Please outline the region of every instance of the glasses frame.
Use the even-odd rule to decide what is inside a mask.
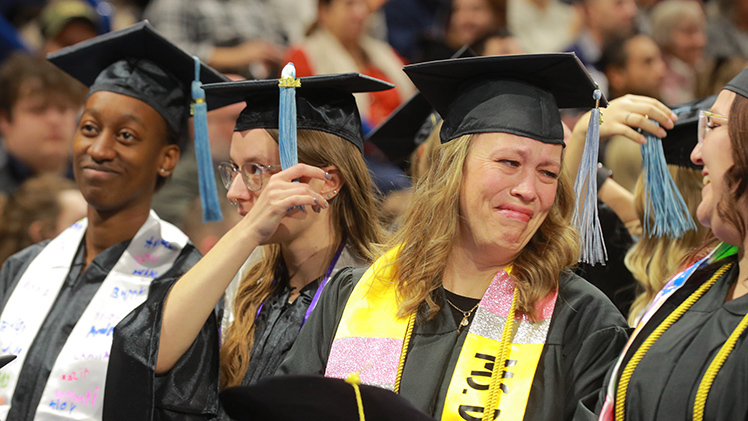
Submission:
[[[712,119],[718,119],[722,120],[720,126],[727,124],[728,120],[728,117],[721,115],[705,110],[699,110],[698,119],[698,130],[697,135],[698,143],[702,144],[711,131],[715,128],[712,127]]]
[[[258,191],[262,189],[264,185],[265,173],[281,168],[281,165],[270,165],[266,166],[253,162],[248,162],[239,166],[231,162],[221,162],[218,166],[218,171],[225,188],[229,190],[238,173],[240,174],[246,188],[250,191]],[[254,167],[259,171],[259,186],[255,188],[250,186],[250,176],[256,176],[258,173],[253,174],[248,172],[248,169]],[[230,178],[226,180],[225,175],[228,175]]]

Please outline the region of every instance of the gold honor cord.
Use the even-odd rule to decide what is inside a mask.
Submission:
[[[500,386],[504,371],[504,366],[512,337],[514,327],[516,303],[518,293],[518,289],[515,287],[510,307],[502,333],[498,355],[497,355],[491,375],[488,400],[483,412],[482,421],[494,421],[494,411],[499,407],[500,396],[499,395]]]
[[[361,381],[358,373],[351,373],[345,380],[345,382],[350,384],[353,386],[355,393],[358,411],[359,417],[359,421],[365,421],[365,417],[362,400],[361,394],[359,386],[361,383]]]
[[[732,267],[733,263],[729,263],[721,267],[707,282],[702,285],[672,312],[647,338],[633,356],[626,366],[621,375],[617,389],[615,403],[615,421],[623,421],[625,418],[625,402],[628,386],[632,375],[638,364],[657,339],[685,313],[713,284],[728,270]]]
[[[737,340],[748,326],[748,314],[746,314],[727,340],[723,345],[717,355],[708,368],[699,386],[694,404],[693,421],[702,421],[704,416],[704,410],[709,391],[714,379],[719,371],[724,362],[733,349]]]
[[[404,339],[399,361],[396,376],[394,387],[394,393],[399,394],[400,385],[406,357],[409,345],[410,338],[411,338],[414,327],[416,316],[416,312],[414,311],[409,318],[407,328]]]

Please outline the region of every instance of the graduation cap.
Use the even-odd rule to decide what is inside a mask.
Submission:
[[[699,99],[672,107],[673,111],[678,117],[678,121],[675,122],[674,127],[667,132],[667,137],[663,139],[662,143],[665,159],[668,164],[689,168],[700,169],[704,166],[694,164],[690,158],[691,153],[698,142],[698,118],[699,110],[709,110],[716,100],[717,96],[715,95],[703,99]]]
[[[422,93],[418,92],[392,112],[388,118],[368,134],[366,140],[375,144],[387,157],[392,163],[402,166],[416,148],[423,143],[441,118]],[[473,57],[477,56],[468,46],[464,46],[455,53],[451,58]]]
[[[156,110],[173,130],[181,132],[190,110],[190,86],[195,76],[193,57],[158,33],[148,21],[142,21],[130,27],[102,35],[59,50],[48,55],[48,60],[90,88],[90,93],[101,91],[109,91],[133,97],[144,102]],[[228,81],[228,78],[207,65],[200,64],[200,81],[205,84]],[[225,100],[208,101],[209,110],[233,103]]]
[[[295,89],[296,122],[297,128],[321,131],[336,135],[349,141],[363,152],[363,132],[360,115],[352,93],[381,91],[393,88],[393,84],[357,73],[337,74],[303,77],[296,79],[299,85]],[[279,129],[280,102],[279,87],[279,79],[267,79],[229,82],[212,84],[205,84],[204,89],[213,97],[220,97],[246,101],[246,106],[237,119],[235,131],[241,131],[260,128],[267,129]]]
[[[531,138],[546,143],[563,144],[563,130],[558,108],[591,108],[597,106],[593,96],[596,86],[586,69],[573,53],[557,53],[553,54],[529,54],[449,59],[405,66],[404,70],[424,96],[444,119],[441,135],[442,144],[465,134],[503,132]],[[605,98],[601,97],[600,106],[608,105]]]
[[[127,28],[99,36],[52,53],[47,56],[48,60],[89,87],[90,95],[101,90],[129,96],[144,102],[160,114],[172,131],[182,133],[191,109],[191,99],[195,99],[195,141],[204,221],[218,221],[222,219],[212,168],[207,132],[206,114],[208,109],[218,108],[236,102],[222,98],[205,102],[204,92],[199,88],[201,84],[228,81],[227,77],[193,57],[161,35],[146,20]]]
[[[727,84],[724,89],[732,91],[744,97],[748,98],[748,69],[744,69]]]
[[[0,356],[0,368],[4,367],[6,365],[12,361],[16,359],[17,356],[15,355],[3,355],[5,356]]]
[[[368,385],[354,385],[345,380],[339,379],[305,375],[307,376],[279,376],[262,379],[254,385],[230,388],[220,394],[221,403],[227,414],[234,420],[246,420],[261,421],[265,420],[344,421],[360,420],[373,421],[397,421],[401,420],[418,421],[433,421],[431,417],[421,412],[406,400],[392,391]]]

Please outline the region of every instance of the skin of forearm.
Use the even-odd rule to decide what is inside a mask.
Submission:
[[[169,371],[193,343],[199,332],[235,275],[259,243],[250,224],[244,219],[218,241],[211,251],[207,254],[175,284],[169,293],[164,304],[160,343],[156,367],[156,374],[163,374]]]

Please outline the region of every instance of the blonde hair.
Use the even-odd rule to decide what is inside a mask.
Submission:
[[[333,226],[335,244],[346,238],[347,249],[362,261],[371,262],[375,256],[375,246],[383,242],[384,232],[379,224],[377,205],[370,176],[359,150],[350,142],[335,135],[313,130],[298,130],[298,156],[300,162],[319,167],[334,165],[344,181],[335,197],[329,201],[332,220],[339,223]],[[263,259],[249,270],[239,286],[233,304],[235,319],[226,331],[225,339],[220,351],[221,369],[221,388],[239,385],[247,372],[254,336],[254,320],[260,304],[280,286],[274,280],[283,264],[280,244],[271,244],[263,247]],[[278,139],[278,130],[267,130],[277,143]],[[329,263],[333,257],[332,253],[324,258]]]
[[[448,258],[455,244],[460,220],[460,194],[462,190],[464,166],[475,135],[466,135],[435,148],[431,170],[416,185],[412,203],[407,212],[404,224],[389,243],[388,247],[402,246],[400,254],[393,263],[394,275],[401,304],[399,314],[405,316],[417,310],[425,303],[424,314],[420,315],[428,319],[432,319],[441,307],[433,294],[441,285]],[[569,224],[574,205],[572,188],[567,174],[562,170],[559,179],[555,200],[546,218],[528,243],[515,259],[512,274],[518,281],[519,296],[517,304],[518,310],[534,319],[536,303],[556,288],[561,271],[576,264],[579,254],[577,235]]]
[[[685,21],[699,21],[703,26],[706,22],[706,18],[701,3],[695,0],[666,0],[657,4],[651,11],[650,19],[652,30],[652,37],[661,49],[670,50],[673,40],[673,30]]]
[[[635,245],[627,252],[624,262],[626,266],[638,282],[642,291],[636,298],[631,307],[628,318],[629,324],[633,325],[644,310],[671,277],[679,271],[694,254],[694,250],[706,248],[713,238],[711,230],[697,223],[697,229],[688,231],[683,237],[676,239],[665,237],[648,236],[645,232]],[[687,206],[692,217],[696,220],[696,210],[701,200],[701,190],[703,186],[701,171],[696,169],[681,167],[674,165],[668,165],[669,170]],[[644,224],[643,220],[645,207],[643,178],[639,177],[635,192],[635,208],[640,221]],[[649,222],[651,226],[654,222],[652,216]]]

